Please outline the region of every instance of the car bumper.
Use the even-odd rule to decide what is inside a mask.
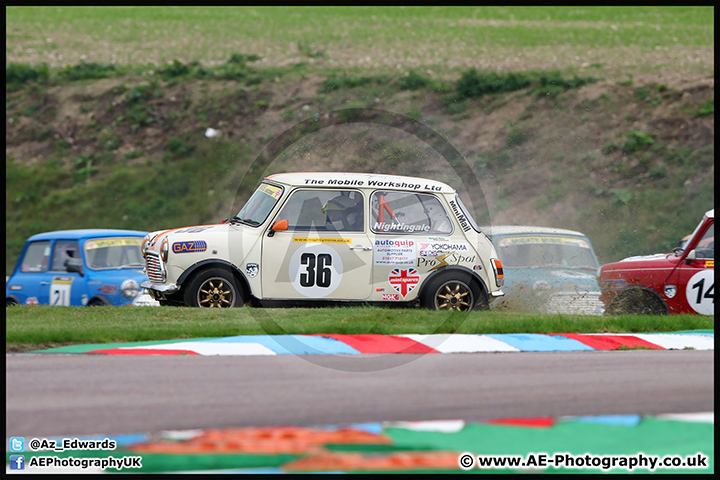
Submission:
[[[141,287],[153,292],[158,292],[164,294],[171,294],[176,292],[179,290],[179,286],[172,284],[157,284],[152,282],[148,280],[141,283]]]

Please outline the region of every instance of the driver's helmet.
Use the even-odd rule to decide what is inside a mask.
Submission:
[[[326,214],[326,226],[334,228],[336,230],[362,230],[362,207],[360,202],[357,202],[348,196],[340,195],[329,200],[322,208],[322,212]]]

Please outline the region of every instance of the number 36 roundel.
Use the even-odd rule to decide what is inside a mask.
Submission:
[[[291,257],[289,268],[289,277],[294,289],[304,296],[312,298],[322,298],[331,294],[338,286],[342,280],[343,265],[340,256],[336,250],[326,244],[317,244],[315,245],[305,245],[297,250]]]

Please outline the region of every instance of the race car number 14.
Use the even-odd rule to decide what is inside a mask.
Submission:
[[[695,311],[703,315],[714,315],[714,269],[706,269],[698,272],[693,275],[687,284],[686,289],[686,297],[689,304]]]

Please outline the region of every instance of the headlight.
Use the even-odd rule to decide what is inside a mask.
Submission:
[[[141,253],[144,259],[146,257],[146,253],[145,249],[147,244],[149,240],[149,235],[146,235],[141,244]]]
[[[139,293],[140,289],[139,285],[135,280],[131,279],[126,279],[121,285],[121,291],[123,296],[130,299],[135,298]]]
[[[165,239],[161,245],[160,254],[161,257],[164,262],[167,262],[169,249],[169,244],[167,239]]]

